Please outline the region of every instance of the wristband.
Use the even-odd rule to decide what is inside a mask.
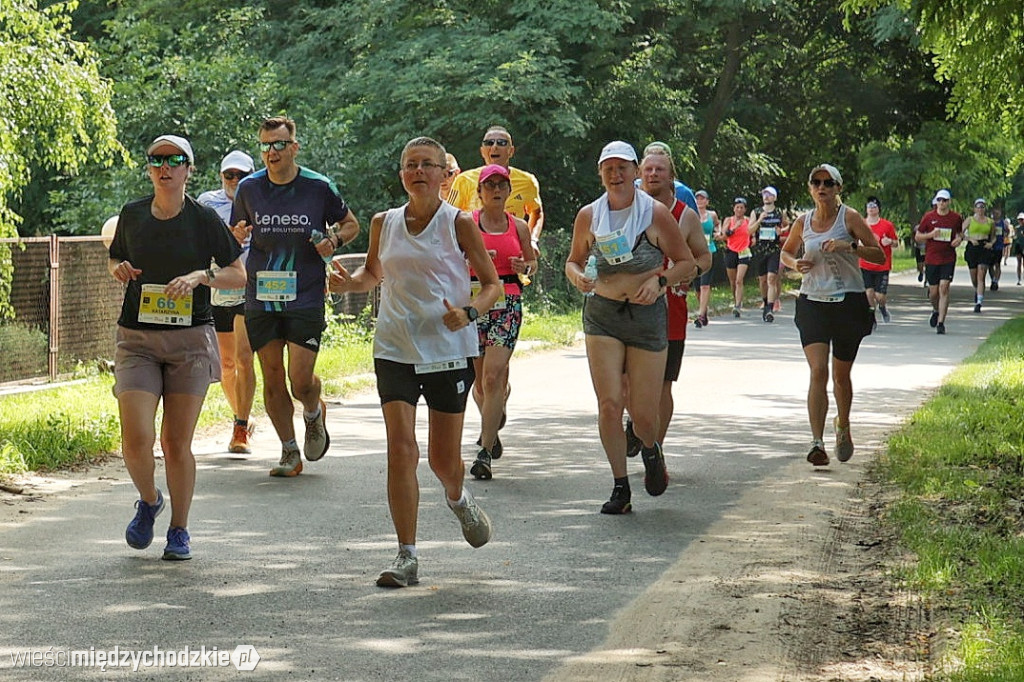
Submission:
[[[667,288],[668,284],[667,278],[663,275],[659,275],[657,281],[660,288]]]
[[[213,283],[216,273],[212,268],[208,268],[205,273],[207,277],[208,281],[208,286]]]

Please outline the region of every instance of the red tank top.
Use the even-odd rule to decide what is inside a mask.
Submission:
[[[499,279],[503,279],[505,293],[516,295],[521,294],[521,287],[509,259],[513,257],[522,257],[522,247],[520,243],[513,216],[506,212],[507,228],[504,233],[489,233],[480,226],[480,210],[475,210],[472,214],[473,219],[480,229],[485,248],[496,253],[492,257]],[[476,274],[471,268],[470,273],[472,278],[476,279]]]
[[[689,283],[682,283],[675,286],[669,287],[666,293],[668,309],[668,340],[685,340],[688,315],[687,294],[689,287]],[[677,199],[671,210],[677,224],[686,207],[685,203]],[[666,258],[664,267],[668,267],[670,261]]]

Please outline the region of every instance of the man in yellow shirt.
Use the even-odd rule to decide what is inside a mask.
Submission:
[[[512,192],[506,202],[506,211],[527,221],[533,246],[536,251],[544,223],[543,211],[538,181],[535,176],[527,172],[508,166],[515,150],[511,136],[507,129],[501,126],[491,126],[486,131],[481,144],[480,153],[485,165],[496,164],[509,169]],[[448,199],[449,203],[462,210],[471,211],[481,208],[477,187],[481,167],[461,172],[455,179]]]

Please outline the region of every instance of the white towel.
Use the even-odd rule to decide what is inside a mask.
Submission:
[[[654,207],[654,199],[641,189],[635,189],[634,197],[625,224],[615,232],[621,232],[621,236],[624,242],[623,247],[631,249],[641,235],[651,224]],[[591,230],[600,243],[613,232],[610,219],[610,211],[607,192],[591,204],[592,208]],[[606,254],[606,259],[610,262],[620,262],[619,258],[609,259]]]

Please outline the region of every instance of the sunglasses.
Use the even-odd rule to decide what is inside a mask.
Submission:
[[[223,172],[222,175],[224,178],[230,181],[239,180],[244,178],[251,174],[247,172],[228,170]]]
[[[258,144],[259,150],[263,153],[269,152],[271,148],[277,151],[282,151],[292,144],[297,142],[293,140],[279,140],[271,142],[259,142]]]
[[[147,155],[147,161],[151,167],[160,167],[166,162],[169,167],[177,167],[183,165],[187,165],[188,161],[188,157],[184,154],[179,154],[161,155]]]
[[[446,177],[450,177],[449,178],[453,177],[457,175],[459,171],[452,169],[446,171]]]
[[[937,202],[947,202],[950,200],[946,198],[939,198],[938,197]]]
[[[810,184],[815,187],[823,186],[827,188],[833,188],[838,185],[837,181],[832,178],[828,178],[822,179],[815,178],[810,180]]]
[[[509,140],[505,139],[486,139],[481,142],[481,146],[490,147],[496,145],[500,147],[506,147],[511,144]]]
[[[489,180],[480,184],[481,187],[487,189],[491,191],[496,191],[500,189],[505,187],[510,188],[510,184],[507,180],[497,181],[489,181]]]

